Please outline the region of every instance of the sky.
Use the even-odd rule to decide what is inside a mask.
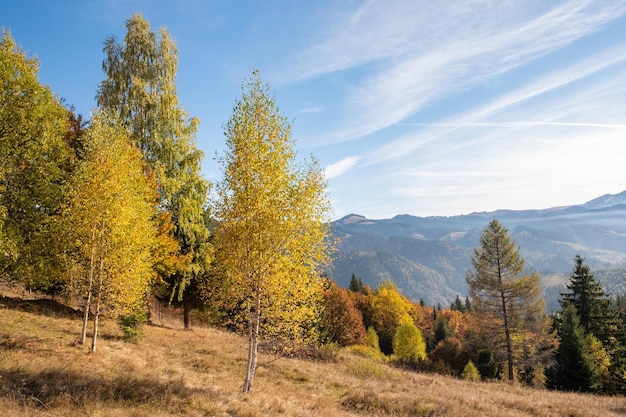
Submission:
[[[181,108],[201,120],[196,145],[205,152],[202,174],[214,183],[222,179],[222,168],[215,159],[225,152],[224,128],[242,91],[242,84],[256,68],[275,96],[280,112],[291,121],[299,159],[315,156],[326,173],[334,220],[353,213],[377,220],[405,213],[420,216],[448,216],[503,209],[539,209],[583,203],[599,196],[626,191],[626,0],[467,0],[463,1],[381,0],[267,0],[263,1],[145,0],[19,0],[0,3],[0,24],[30,56],[39,57],[41,82],[87,117],[95,105],[95,94],[102,79],[103,42],[112,35],[122,42],[127,18],[140,12],[155,31],[164,26],[180,50],[177,86]]]

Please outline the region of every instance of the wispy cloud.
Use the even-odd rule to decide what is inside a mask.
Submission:
[[[430,129],[405,136],[388,143],[372,154],[366,163],[376,163],[396,158],[403,157],[430,142],[435,141],[460,129],[479,127],[510,127],[547,126],[551,125],[608,128],[621,128],[625,125],[618,123],[574,122],[585,114],[581,111],[576,111],[572,106],[579,105],[589,106],[594,94],[593,86],[580,93],[571,92],[551,101],[551,106],[544,105],[524,110],[522,120],[509,120],[520,116],[505,112],[526,102],[580,80],[587,78],[616,64],[626,62],[626,45],[622,45],[594,55],[568,68],[555,71],[532,80],[524,85],[470,111],[436,123],[425,123],[421,125]],[[621,79],[612,78],[601,82],[595,89],[607,91],[614,95],[624,88]],[[588,116],[590,110],[584,109]],[[493,120],[494,116],[499,116],[497,120]],[[601,105],[597,109],[604,109]]]
[[[343,159],[335,163],[328,165],[325,169],[325,175],[327,179],[335,178],[343,174],[351,168],[357,164],[360,159],[360,156],[351,156]]]
[[[323,106],[307,106],[309,107],[305,107],[299,110],[300,113],[319,113],[325,110]]]
[[[626,13],[626,2],[569,1],[547,10],[544,2],[516,2],[483,1],[466,8],[455,3],[399,1],[390,6],[388,2],[371,0],[353,13],[331,24],[328,36],[301,55],[292,75],[294,79],[311,78],[327,73],[356,68],[368,68],[370,76],[355,75],[356,82],[346,103],[349,122],[330,136],[336,142],[356,139],[393,125],[416,113],[431,103],[456,93],[482,85],[501,74],[526,64],[593,32]]]

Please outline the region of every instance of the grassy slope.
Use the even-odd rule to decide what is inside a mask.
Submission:
[[[341,351],[335,363],[323,363],[294,359],[282,359],[270,362],[274,358],[262,356],[260,362],[267,364],[258,369],[252,395],[241,394],[246,358],[246,340],[236,335],[208,328],[183,331],[173,321],[171,327],[147,327],[144,339],[137,344],[121,341],[115,323],[105,321],[97,355],[87,354],[87,347],[74,344],[80,331],[80,318],[62,311],[30,308],[31,312],[19,310],[5,300],[0,306],[0,413],[4,416],[253,416],[466,416],[622,416],[626,414],[626,399],[622,397],[603,397],[536,390],[502,384],[471,383],[440,376],[407,372]]]

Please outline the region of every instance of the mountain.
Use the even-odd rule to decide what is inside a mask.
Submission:
[[[495,218],[505,226],[520,248],[528,268],[540,272],[549,307],[552,311],[573,266],[574,255],[581,254],[599,280],[603,280],[607,292],[614,294],[626,292],[626,191],[615,195],[605,195],[580,205],[533,210],[502,210],[447,217],[419,217],[403,214],[389,219],[373,220],[357,214],[348,215],[332,223],[333,234],[341,240],[333,263],[332,277],[340,286],[347,286],[353,273],[374,289],[384,279],[391,279],[403,294],[416,301],[422,299],[429,305],[440,304],[445,307],[458,295],[465,297],[467,290],[464,273],[470,268],[473,249],[479,245],[479,238],[489,222]]]

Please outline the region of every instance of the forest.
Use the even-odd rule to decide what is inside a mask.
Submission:
[[[82,327],[76,331],[76,343],[96,357],[102,321],[113,320],[129,343],[140,340],[158,308],[180,309],[185,328],[192,328],[192,317],[202,317],[202,324],[242,335],[247,339],[246,362],[242,369],[242,393],[252,394],[260,356],[297,357],[346,348],[355,353],[413,372],[440,374],[470,381],[503,381],[537,388],[616,395],[626,395],[626,300],[622,294],[607,294],[581,256],[573,259],[567,291],[560,295],[560,311],[547,316],[538,273],[528,272],[518,246],[495,218],[484,230],[466,275],[470,295],[447,306],[430,306],[403,296],[390,280],[370,289],[354,274],[348,288],[339,288],[328,274],[336,241],[330,230],[331,205],[323,170],[314,157],[298,159],[289,119],[280,113],[270,88],[255,69],[242,84],[242,93],[224,127],[227,151],[218,158],[224,178],[212,185],[199,172],[204,154],[195,146],[199,121],[179,105],[175,82],[178,62],[177,47],[165,28],[155,32],[140,14],[126,20],[126,35],[120,43],[113,36],[104,40],[103,79],[95,93],[97,106],[87,118],[38,81],[38,60],[27,56],[8,30],[3,30],[0,48],[0,284],[18,288],[79,308]]]

